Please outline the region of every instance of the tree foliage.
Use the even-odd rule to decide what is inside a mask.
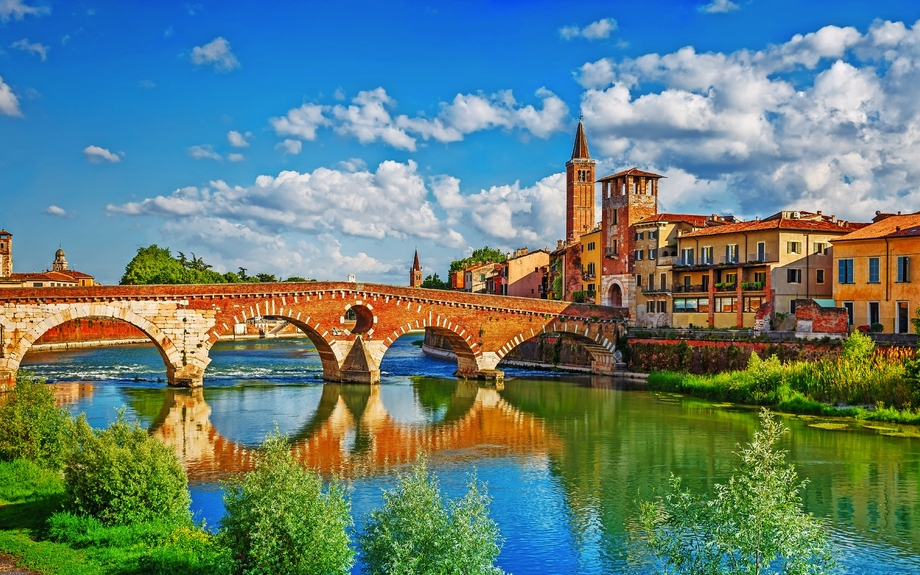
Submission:
[[[60,470],[63,466],[65,454],[68,448],[72,434],[73,420],[66,410],[56,406],[53,390],[42,379],[38,379],[28,372],[20,371],[15,389],[9,394],[7,403],[0,409],[0,460],[26,459],[46,469]]]
[[[776,447],[786,429],[765,409],[760,414],[761,430],[755,432],[753,441],[736,453],[742,461],[727,484],[716,486],[714,497],[707,500],[684,489],[680,478],[671,477],[672,493],[654,500],[640,503],[640,516],[648,547],[665,567],[664,573],[694,575],[732,574],[755,575],[769,573],[800,575],[829,573],[835,566],[824,525],[821,521],[803,512],[800,491],[807,485],[807,480],[799,481],[793,466],[785,462],[786,452]]]
[[[223,519],[219,538],[232,554],[234,573],[251,575],[284,573],[291,574],[328,574],[347,573],[354,562],[354,552],[350,546],[347,530],[352,524],[349,501],[342,485],[335,480],[324,490],[320,475],[302,467],[291,454],[287,440],[277,430],[267,437],[258,453],[254,470],[245,476],[225,483],[224,501],[226,513]]]
[[[441,280],[441,279],[437,273],[426,276],[421,285],[421,287],[431,289],[449,290],[451,287],[450,282]]]
[[[280,280],[273,274],[259,273],[254,276],[248,275],[246,268],[240,267],[237,272],[229,272],[222,274],[212,270],[213,266],[191,252],[190,260],[183,252],[177,252],[179,256],[173,256],[168,248],[162,248],[154,244],[150,246],[139,248],[137,253],[127,265],[120,282],[123,285],[182,284],[231,283],[243,283],[276,282]],[[298,276],[292,276],[286,281],[308,281]]]
[[[117,418],[107,429],[93,430],[82,415],[75,424],[74,447],[68,455],[65,470],[65,486],[67,493],[67,510],[79,515],[94,517],[107,525],[126,525],[154,520],[186,523],[190,521],[190,497],[187,488],[187,477],[175,453],[135,423],[127,423],[122,408]]]
[[[471,478],[466,495],[460,501],[444,501],[435,478],[428,473],[424,460],[420,460],[409,475],[400,476],[399,485],[392,491],[384,491],[384,506],[370,513],[364,533],[358,537],[365,573],[372,575],[396,573],[407,575],[483,575],[504,573],[493,563],[500,551],[502,541],[496,524],[488,516],[489,498],[483,486],[477,483],[475,476]]]
[[[450,273],[464,269],[474,264],[483,264],[489,262],[498,263],[503,262],[507,259],[505,254],[499,250],[485,246],[482,248],[474,250],[469,257],[453,261],[450,266]]]

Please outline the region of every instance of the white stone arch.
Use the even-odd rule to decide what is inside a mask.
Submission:
[[[129,309],[112,303],[94,303],[59,306],[56,312],[46,317],[12,343],[8,366],[11,370],[16,371],[25,355],[36,341],[51,329],[67,321],[88,318],[98,318],[120,320],[135,326],[143,332],[154,344],[160,354],[169,374],[183,366],[183,357],[170,338],[153,322]]]

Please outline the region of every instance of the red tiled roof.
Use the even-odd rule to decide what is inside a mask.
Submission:
[[[661,178],[665,177],[660,175],[649,172],[642,171],[635,167],[605,177],[596,181],[603,181],[616,178],[623,176],[629,175],[645,177]]]
[[[843,241],[901,237],[920,237],[920,212],[912,214],[900,215],[891,215],[875,223],[870,224],[844,236],[835,239],[834,242]]]
[[[777,229],[784,229],[823,232],[838,232],[845,235],[867,225],[862,223],[846,222],[833,222],[825,220],[818,221],[798,219],[777,218],[766,220],[759,220],[708,227],[685,234],[681,237],[700,237],[754,231]]]
[[[656,222],[686,222],[697,228],[701,228],[707,225],[720,225],[724,222],[712,221],[708,221],[711,216],[688,214],[659,213],[655,216],[638,221],[637,224]]]

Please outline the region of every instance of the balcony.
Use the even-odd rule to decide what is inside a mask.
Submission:
[[[747,259],[747,263],[757,263],[774,262],[779,261],[777,257],[773,256],[769,253],[762,253],[748,254]]]
[[[736,283],[716,283],[714,286],[716,292],[732,292],[736,291]]]
[[[648,287],[646,286],[641,288],[642,293],[648,295],[657,294],[661,294],[670,293],[671,290],[666,287]]]
[[[658,257],[657,262],[657,266],[670,266],[679,265],[679,257],[668,256]]]
[[[719,261],[719,265],[730,265],[739,263],[739,259],[737,255],[729,257],[730,256],[720,256]]]
[[[605,257],[613,259],[615,259],[619,257],[618,251],[611,248],[607,248],[605,252]]]
[[[704,285],[700,284],[691,285],[689,284],[676,284],[673,288],[674,293],[706,293],[708,290]]]
[[[582,272],[582,277],[583,281],[594,281],[596,278],[596,273],[592,271],[586,271]]]
[[[742,290],[747,291],[764,291],[764,286],[763,282],[741,282]]]
[[[690,257],[678,257],[674,259],[673,266],[692,266],[696,265],[694,258]]]

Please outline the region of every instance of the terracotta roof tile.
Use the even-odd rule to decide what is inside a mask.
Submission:
[[[902,237],[920,237],[920,212],[912,214],[900,215],[891,215],[875,223],[866,226],[853,232],[834,240],[835,242],[857,240]]]
[[[774,219],[749,221],[704,228],[683,235],[682,238],[693,237],[701,237],[762,230],[781,229],[811,231],[838,232],[844,234],[852,232],[866,225],[862,223],[848,222],[844,225],[826,220],[818,221],[797,219],[778,218]]]
[[[661,178],[665,178],[663,176],[649,172],[642,171],[635,167],[629,169],[607,176],[596,181],[603,181],[629,175],[646,177]]]

